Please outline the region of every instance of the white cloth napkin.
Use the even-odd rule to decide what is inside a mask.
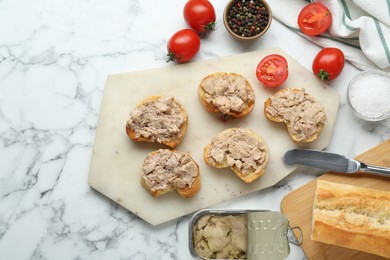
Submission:
[[[300,0],[267,0],[272,10],[273,17],[278,20],[292,30],[320,46],[325,47],[335,47],[341,49],[344,53],[346,59],[358,68],[362,70],[377,69],[390,73],[390,0],[312,0],[312,2],[320,2],[329,8],[332,16],[332,23],[327,33],[317,36],[308,36],[301,33],[297,23],[298,16],[303,7],[310,3],[310,1]]]

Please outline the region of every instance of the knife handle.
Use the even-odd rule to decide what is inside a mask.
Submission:
[[[377,166],[369,165],[362,163],[361,162],[361,166],[360,171],[365,172],[369,172],[377,174],[384,176],[386,176],[390,177],[390,168],[383,167]]]

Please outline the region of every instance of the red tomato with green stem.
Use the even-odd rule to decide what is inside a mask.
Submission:
[[[188,25],[200,35],[204,36],[215,29],[216,14],[213,5],[207,0],[189,0],[185,5],[183,11],[184,18]]]
[[[322,80],[327,81],[332,80],[340,75],[343,69],[345,62],[345,58],[343,53],[340,49],[336,48],[324,48],[316,55],[313,61],[312,68],[313,73],[317,76]]]
[[[192,59],[198,52],[200,48],[200,39],[197,33],[190,29],[182,29],[175,33],[169,40],[167,45],[168,53],[168,58],[167,62],[172,61],[176,61],[180,63],[186,62]]]
[[[301,30],[304,34],[312,36],[321,34],[325,32],[331,25],[332,19],[330,12],[326,6],[320,3],[312,3],[305,6],[301,11],[298,17],[298,25]]]
[[[263,85],[267,87],[276,87],[280,85],[287,79],[288,75],[288,65],[287,61],[283,56],[276,54],[272,54],[263,58],[259,63],[256,69],[256,76]]]

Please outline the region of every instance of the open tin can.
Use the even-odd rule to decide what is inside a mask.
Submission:
[[[209,210],[205,209],[195,213],[190,220],[189,225],[189,249],[194,258],[199,259],[246,259],[250,260],[259,259],[284,259],[289,255],[290,251],[289,243],[300,246],[302,242],[302,230],[298,227],[289,228],[289,222],[286,216],[279,212],[275,212],[266,210]],[[296,238],[293,231],[297,231],[298,236]]]

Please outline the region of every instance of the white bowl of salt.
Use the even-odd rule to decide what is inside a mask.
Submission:
[[[354,114],[360,118],[369,121],[379,121],[390,117],[390,75],[387,74],[381,71],[363,71],[356,75],[351,81],[348,87],[347,94],[347,101]]]

